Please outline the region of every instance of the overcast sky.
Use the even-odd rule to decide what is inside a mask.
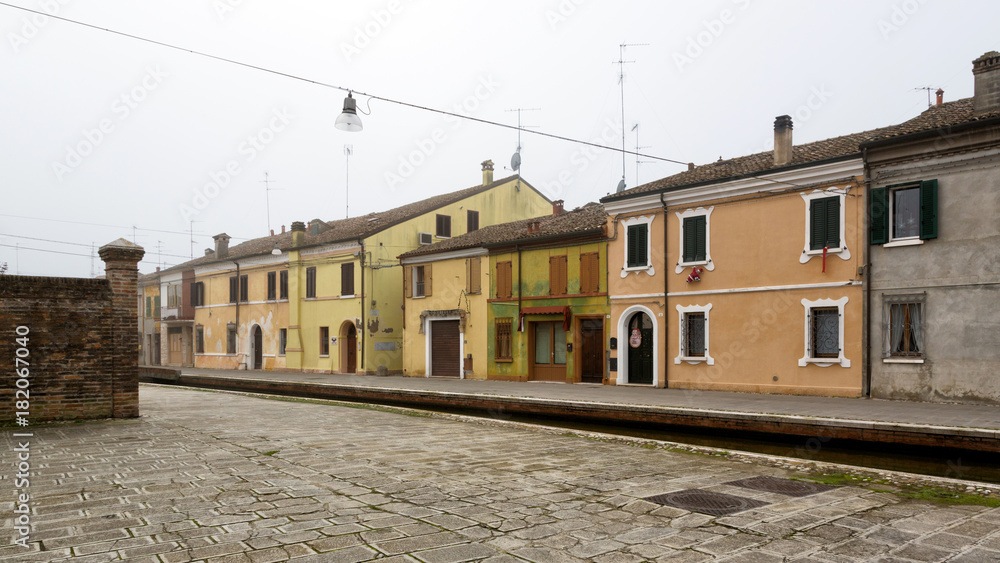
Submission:
[[[9,273],[86,277],[104,270],[89,250],[123,236],[147,249],[142,273],[202,255],[216,233],[226,232],[238,241],[268,234],[268,198],[271,229],[302,221],[360,215],[479,184],[482,160],[493,159],[499,179],[518,145],[517,131],[374,100],[359,134],[333,128],[346,94],[328,85],[516,126],[520,107],[522,124],[536,131],[621,147],[624,124],[626,147],[659,158],[700,164],[771,149],[774,116],[791,114],[797,144],[898,123],[927,108],[927,94],[918,87],[944,88],[946,101],[972,96],[971,60],[999,46],[1000,1],[889,0],[807,1],[748,0],[680,1],[513,0],[490,2],[412,0],[333,2],[298,0],[14,0],[11,4],[178,47],[184,51],[0,5],[0,173],[0,261],[9,263]],[[623,173],[622,154],[521,133],[522,176],[552,199],[564,199],[569,209],[612,193]],[[629,188],[681,171],[682,165],[628,155],[624,171]],[[624,123],[617,63],[624,42],[624,69]],[[192,53],[188,49],[272,70],[275,74]],[[359,107],[368,112],[368,97],[357,94]]]

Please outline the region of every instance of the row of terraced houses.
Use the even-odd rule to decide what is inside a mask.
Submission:
[[[973,61],[974,97],[937,104],[902,124],[795,146],[792,119],[782,115],[774,121],[774,150],[698,166],[568,211],[518,176],[494,180],[491,161],[484,162],[482,184],[383,212],[343,220],[295,222],[290,230],[231,246],[223,233],[201,258],[140,278],[142,360],[147,364],[332,373],[396,373],[408,376],[550,381],[734,391],[1000,403],[1000,251],[1000,53],[990,52]]]

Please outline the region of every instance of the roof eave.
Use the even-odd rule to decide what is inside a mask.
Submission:
[[[887,138],[867,141],[860,144],[860,149],[874,149],[897,144],[918,141],[928,138],[961,133],[970,130],[982,128],[986,128],[1000,125],[1000,116],[983,119],[968,121],[953,125],[947,125]]]

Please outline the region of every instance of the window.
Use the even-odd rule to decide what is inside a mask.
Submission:
[[[316,298],[316,267],[310,267],[306,269],[306,298]]]
[[[597,293],[600,291],[600,277],[601,273],[600,264],[600,257],[598,252],[582,253],[580,256],[580,272],[579,276],[580,282],[580,293],[584,294]]]
[[[281,270],[279,276],[280,294],[279,298],[283,300],[288,298],[288,270]]]
[[[626,262],[628,268],[642,268],[648,266],[648,224],[631,225],[627,229],[626,241],[627,247],[627,257]]]
[[[415,298],[432,296],[432,265],[421,265],[419,266],[404,266],[403,274],[404,290],[404,296],[407,298]]]
[[[481,257],[475,257],[466,259],[466,275],[467,281],[466,294],[477,294],[481,293]]]
[[[883,322],[885,338],[883,349],[883,358],[890,358],[920,360],[924,359],[923,334],[923,320],[925,294],[917,295],[883,295],[884,308],[883,313]]]
[[[159,319],[161,315],[161,299],[159,295],[155,295],[153,299],[153,316],[155,319]]]
[[[276,300],[277,294],[277,271],[267,272],[267,300],[272,301]]]
[[[840,216],[841,202],[839,196],[812,199],[810,203],[810,233],[809,244],[810,250],[816,250],[840,248]]]
[[[549,261],[549,295],[563,295],[567,293],[567,255],[560,256],[550,256]]]
[[[205,345],[204,336],[204,328],[200,326],[196,328],[196,353],[200,354],[204,354],[204,343]]]
[[[173,308],[179,307],[182,305],[181,294],[181,284],[172,284],[167,287],[168,307]]]
[[[683,262],[687,263],[696,262],[702,262],[706,260],[706,216],[687,217],[683,221]]]
[[[567,353],[566,346],[566,333],[562,321],[556,322],[540,322],[532,323],[534,327],[534,363],[548,365],[565,365]]]
[[[279,331],[279,345],[278,356],[286,356],[287,336],[287,329],[282,327]]]
[[[936,238],[938,229],[938,207],[937,180],[930,180],[917,183],[872,189],[870,204],[870,243],[875,244],[889,244],[905,241],[901,244],[918,244],[922,241]]]
[[[234,326],[227,328],[227,354],[235,354],[236,352],[237,335],[236,330]]]
[[[675,365],[684,362],[694,364],[704,362],[708,365],[714,365],[714,358],[710,356],[709,335],[709,317],[713,304],[702,306],[676,306],[679,316],[678,336],[679,340],[679,353],[674,361]]]
[[[509,299],[512,295],[512,274],[510,261],[505,261],[496,263],[496,298],[503,299]]]
[[[424,266],[413,266],[413,281],[414,285],[413,292],[413,297],[424,297],[426,288],[424,283],[426,283]]]
[[[495,322],[495,359],[502,361],[512,361],[512,318],[498,318]]]
[[[236,276],[231,276],[229,280],[229,303],[236,303],[238,295],[239,281]]]
[[[248,297],[249,293],[248,288],[248,275],[241,275],[239,280],[240,292],[240,302],[248,302]]]
[[[341,264],[341,296],[352,296],[355,294],[354,289],[354,262]]]
[[[467,210],[467,232],[471,232],[475,231],[479,229],[479,211]]]
[[[205,301],[204,282],[195,282],[191,284],[191,305],[196,307],[205,305]]]
[[[844,348],[844,310],[849,298],[845,297],[840,299],[823,299],[812,301],[805,299],[801,300],[805,310],[805,355],[799,360],[798,365],[803,366],[810,364],[816,364],[822,367],[838,364],[844,367],[850,367],[851,361],[845,357]]]
[[[320,341],[319,352],[319,356],[329,356],[329,327],[320,327],[319,332]]]
[[[440,238],[446,238],[451,237],[451,216],[438,214],[436,216],[436,236]]]

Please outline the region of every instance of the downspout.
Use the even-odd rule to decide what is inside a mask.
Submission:
[[[663,269],[664,279],[664,325],[663,329],[664,339],[663,353],[664,369],[664,388],[668,388],[668,383],[667,372],[669,363],[667,359],[668,328],[670,323],[670,312],[668,306],[668,282],[669,278],[668,273],[668,248],[667,205],[664,198],[664,192],[661,192],[659,197],[664,214],[663,241],[664,265]]]
[[[862,149],[864,195],[861,203],[863,223],[861,244],[862,252],[862,288],[863,294],[862,305],[863,309],[862,314],[862,354],[863,358],[862,389],[862,396],[871,397],[871,377],[870,324],[871,309],[870,272],[869,260],[870,252],[869,242],[870,238],[870,222],[868,218],[868,208],[867,203],[871,186],[870,170],[866,147]]]
[[[364,274],[365,266],[365,245],[363,240],[359,241],[361,245],[360,260],[361,286],[361,297],[360,301],[361,307],[361,345],[360,364],[356,368],[361,367],[364,374],[367,374],[367,368],[365,362],[366,336],[367,329],[366,325],[365,306],[365,278]]]
[[[240,303],[241,282],[240,275],[240,266],[238,262],[234,260],[234,264],[236,264],[236,277],[237,281],[236,286],[236,320],[235,320],[237,336],[236,341],[235,352],[238,359],[239,355],[239,335]],[[238,364],[237,369],[240,368]]]
[[[521,250],[518,244],[514,246],[518,255],[518,312],[519,330],[523,329],[522,328],[522,301],[521,278]]]

